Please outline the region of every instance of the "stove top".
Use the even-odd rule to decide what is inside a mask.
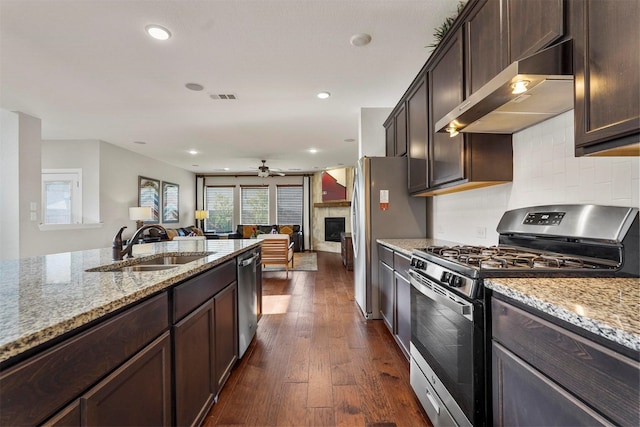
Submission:
[[[490,246],[475,246],[462,245],[458,246],[432,246],[416,250],[420,253],[428,254],[474,268],[482,270],[519,270],[527,272],[535,270],[557,270],[562,271],[569,270],[573,271],[580,270],[614,270],[618,264],[604,260],[597,260],[548,252],[538,252],[506,245]]]

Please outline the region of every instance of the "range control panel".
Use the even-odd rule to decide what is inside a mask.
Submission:
[[[533,213],[528,213],[523,222],[523,224],[531,225],[552,226],[556,226],[560,224],[565,215],[565,212],[537,212]]]

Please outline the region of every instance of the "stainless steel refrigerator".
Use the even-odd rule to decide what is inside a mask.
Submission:
[[[351,213],[351,220],[354,266],[355,298],[366,319],[381,319],[379,300],[378,255],[376,239],[383,238],[425,238],[427,233],[426,199],[422,197],[413,197],[408,194],[407,157],[364,157],[359,160],[355,171]],[[381,196],[383,204],[388,194],[388,206],[381,205]]]

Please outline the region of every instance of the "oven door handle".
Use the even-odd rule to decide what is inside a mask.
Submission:
[[[416,273],[412,271],[409,271],[411,285],[415,287],[420,293],[437,303],[443,305],[469,321],[473,322],[473,305],[456,297],[445,289],[432,281],[422,277],[418,278]],[[428,281],[435,291],[420,283],[419,280],[423,280]]]

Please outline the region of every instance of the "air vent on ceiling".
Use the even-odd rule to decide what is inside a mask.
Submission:
[[[215,100],[236,100],[237,98],[238,97],[234,94],[211,94],[210,97]]]

